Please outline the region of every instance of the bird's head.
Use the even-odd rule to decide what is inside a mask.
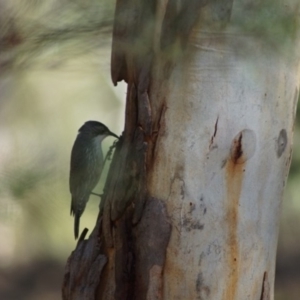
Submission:
[[[93,137],[101,136],[104,138],[108,136],[113,136],[117,138],[119,138],[119,137],[108,129],[108,127],[101,123],[97,121],[87,121],[80,127],[79,132],[80,133],[92,136]]]

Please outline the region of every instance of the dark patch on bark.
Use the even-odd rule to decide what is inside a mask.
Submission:
[[[166,256],[166,250],[168,245],[171,232],[171,226],[168,220],[165,204],[161,200],[151,197],[147,201],[144,211],[143,217],[134,230],[136,259],[135,264],[136,268],[135,272],[136,276],[135,289],[135,299],[146,299],[147,294],[149,287],[150,273],[151,267],[158,266],[163,269]],[[161,276],[157,279],[162,281],[162,273],[157,276]]]
[[[189,206],[188,215],[182,217],[180,226],[189,232],[192,230],[203,230],[205,225],[203,222],[203,217],[202,219],[198,213],[196,216],[193,216],[194,211],[196,208],[196,204],[191,202],[190,201]],[[206,212],[206,208],[203,195],[202,195],[200,199],[200,204],[198,204],[202,213],[202,217],[204,216]],[[200,217],[202,222],[202,223],[199,221]]]
[[[109,200],[107,200],[104,205],[104,208],[105,214],[103,214],[103,233],[105,244],[106,247],[111,248],[113,247],[113,243],[111,225],[110,212],[110,208],[111,204],[110,204]],[[100,215],[102,213],[104,213],[100,211]],[[103,203],[103,200],[102,201]]]
[[[115,224],[114,230],[115,252],[115,284],[116,282],[115,298],[116,300],[121,299],[127,300],[133,299],[134,287],[134,280],[135,278],[133,261],[134,263],[134,254],[132,236],[130,218],[131,220],[131,210],[129,209]]]
[[[204,284],[203,276],[202,272],[199,272],[197,278],[196,283],[196,287],[197,295],[198,293],[197,299],[201,300],[202,299],[207,299],[210,293],[210,291],[209,287]]]
[[[190,214],[195,210],[196,206],[194,203],[191,202],[189,203],[190,207],[189,212]]]
[[[196,284],[196,289],[199,294],[201,290],[201,286],[203,285],[203,279],[202,272],[200,272],[197,277]]]
[[[104,267],[107,262],[107,257],[100,253],[101,242],[98,238],[99,227],[101,222],[97,224],[88,240],[84,240],[81,238],[78,242],[76,249],[72,252],[67,262],[62,290],[62,298],[66,300],[95,299],[95,291],[99,283],[101,274]],[[83,230],[83,234],[86,234],[87,230]]]
[[[218,128],[218,123],[219,117],[217,117],[217,119],[215,123],[214,130],[214,132],[211,138],[210,142],[209,149],[212,150],[218,147],[216,146],[218,145],[214,145],[214,139],[216,136]]]
[[[158,199],[154,198],[148,198],[144,210],[143,217],[139,223],[133,227],[131,222],[133,210],[130,206],[120,219],[114,222],[115,268],[115,277],[116,283],[115,300],[139,300],[146,299],[149,289],[153,287],[150,282],[151,278],[150,273],[153,267],[159,267],[160,272],[156,274],[155,282],[161,282],[158,286],[162,286],[162,272],[165,263],[166,251],[171,232],[171,226],[168,219],[164,203]],[[153,293],[160,293],[159,289]]]
[[[127,160],[125,162],[125,167],[123,170],[117,169],[123,176],[118,177],[120,179],[116,185],[115,195],[111,204],[111,217],[112,221],[114,221],[121,217],[127,207],[132,203],[134,203],[136,208],[140,211],[136,211],[134,215],[134,221],[136,222],[140,219],[142,212],[146,195],[146,187],[145,183],[146,177],[146,161],[147,144],[144,140],[144,134],[142,130],[138,127],[136,130],[134,140],[132,144],[127,146],[130,147],[130,152],[128,152]]]
[[[226,166],[227,162],[227,159],[223,159],[221,163],[221,169],[222,169]]]
[[[231,155],[230,160],[235,164],[242,164],[246,162],[248,160],[254,155],[256,148],[256,136],[253,130],[247,129],[243,129],[243,130],[239,132],[233,140],[231,147]]]
[[[280,158],[286,148],[288,139],[287,138],[287,133],[285,129],[281,129],[281,130],[277,139],[277,143],[276,147],[277,157]]]
[[[103,222],[102,226],[105,246],[109,248],[113,247],[113,242],[111,226],[112,226],[111,217],[111,211],[114,198],[118,196],[118,193],[124,192],[123,189],[126,185],[128,179],[126,176],[125,185],[121,185],[120,182],[122,182],[123,178],[121,170],[124,170],[126,167],[126,159],[128,155],[129,149],[127,145],[123,134],[117,143],[116,148],[110,168],[107,177],[108,179],[105,184],[104,191],[101,203],[100,209],[100,213],[103,217]],[[117,186],[118,186],[120,190],[117,190]]]
[[[233,144],[232,155],[232,159],[234,163],[237,163],[239,159],[243,155],[242,142],[243,135],[241,134],[240,134],[237,139],[234,140]]]
[[[187,231],[190,232],[192,230],[203,230],[204,228],[204,224],[201,224],[199,220],[197,221],[195,221],[189,218],[184,218],[182,223],[182,227]]]

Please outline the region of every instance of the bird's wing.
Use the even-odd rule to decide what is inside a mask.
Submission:
[[[92,153],[97,150],[90,146],[86,143],[83,145],[77,145],[86,142],[77,138],[74,144],[71,155],[70,176],[70,182],[69,180],[70,187],[70,191],[72,195],[76,195],[78,197],[85,197],[90,194],[100,179],[100,175],[102,166],[101,162],[97,161],[97,157],[98,153]],[[73,150],[76,149],[76,151]]]

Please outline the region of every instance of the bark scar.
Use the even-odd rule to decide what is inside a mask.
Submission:
[[[164,104],[163,104],[160,110],[160,112],[157,123],[154,130],[152,131],[151,142],[152,142],[151,157],[152,161],[154,161],[155,154],[157,150],[157,140],[160,133],[161,127],[163,130],[164,123],[163,125],[165,115],[167,108],[168,107]]]
[[[268,273],[265,271],[263,276],[262,289],[260,300],[270,300],[270,285],[268,279]]]
[[[216,146],[212,145],[214,144],[214,139],[216,136],[218,128],[218,124],[219,116],[218,116],[215,123],[214,131],[213,136],[212,136],[210,141],[209,150],[213,150]]]
[[[237,163],[239,159],[243,154],[242,141],[243,137],[242,133],[241,133],[238,138],[234,141],[234,146],[232,154],[232,159],[234,163]]]

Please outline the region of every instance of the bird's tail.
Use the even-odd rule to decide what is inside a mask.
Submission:
[[[81,213],[77,213],[79,212],[75,213],[74,218],[74,233],[75,239],[77,239],[79,234],[79,230],[80,222]]]
[[[77,203],[78,201],[72,197],[71,207],[70,214],[74,216],[74,233],[75,239],[77,239],[79,234],[80,218],[83,212],[84,208],[85,207],[80,207],[78,204],[80,203]]]

